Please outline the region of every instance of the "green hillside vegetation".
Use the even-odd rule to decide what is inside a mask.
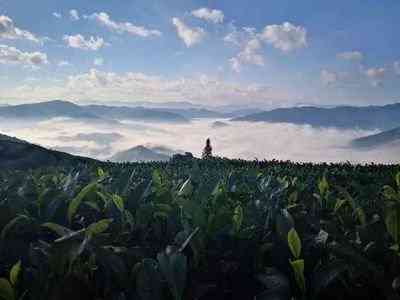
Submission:
[[[19,299],[141,299],[145,300],[228,299],[398,299],[400,267],[400,171],[398,165],[302,164],[276,161],[252,162],[214,158],[199,159],[182,159],[178,156],[168,162],[119,164],[90,161],[85,164],[70,163],[61,167],[40,168],[29,171],[0,169],[0,299],[8,300]]]

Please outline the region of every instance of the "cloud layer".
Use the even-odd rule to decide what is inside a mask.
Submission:
[[[22,65],[36,67],[47,64],[48,62],[46,54],[41,52],[24,52],[14,47],[9,46],[5,45],[0,45],[0,64],[9,64]]]
[[[4,15],[0,15],[0,38],[7,39],[24,39],[39,43],[39,39],[32,33],[26,30],[23,30],[15,26],[13,20],[9,17]]]
[[[90,36],[87,40],[84,36],[83,37],[80,33],[75,35],[65,35],[63,38],[68,47],[80,49],[85,50],[97,51],[105,45],[103,38]]]
[[[378,162],[387,163],[400,162],[399,153],[400,145],[366,151],[355,150],[348,147],[351,140],[374,132],[350,130],[324,129],[318,129],[307,126],[301,126],[286,124],[251,123],[243,122],[230,122],[222,120],[230,125],[216,129],[212,129],[212,123],[216,120],[198,120],[189,124],[171,125],[166,124],[160,125],[131,122],[126,122],[122,125],[114,126],[98,123],[94,124],[64,119],[57,119],[33,124],[9,123],[5,124],[2,122],[0,132],[11,135],[52,148],[71,151],[75,154],[92,156],[105,159],[118,151],[125,150],[138,145],[159,145],[191,152],[199,157],[206,138],[210,137],[215,155],[233,158],[254,159],[277,159],[298,161],[327,162]]]
[[[176,29],[178,37],[181,39],[188,48],[193,46],[198,43],[202,41],[205,36],[205,32],[202,28],[198,27],[192,28],[187,25],[182,21],[178,18],[172,18],[172,22]]]
[[[205,8],[200,8],[196,10],[193,10],[191,13],[193,16],[215,24],[220,23],[222,23],[224,19],[224,13],[220,10]]]
[[[107,13],[103,12],[99,12],[86,17],[87,18],[95,20],[99,24],[111,30],[120,34],[125,33],[135,36],[146,37],[151,37],[153,36],[158,37],[163,34],[158,30],[145,28],[146,27],[135,25],[129,22],[117,22],[111,19]]]

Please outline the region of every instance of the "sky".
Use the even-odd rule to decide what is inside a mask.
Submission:
[[[400,101],[400,41],[399,37],[400,19],[400,2],[396,0],[346,0],[330,1],[256,0],[248,1],[226,0],[203,1],[187,0],[41,0],[37,1],[15,0],[0,0],[0,104],[12,104],[59,99],[81,102],[154,101],[187,101],[208,106],[237,105],[276,107],[309,103],[321,105],[348,104],[352,105],[383,104]]]

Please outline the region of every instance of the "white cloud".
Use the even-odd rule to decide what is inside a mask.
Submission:
[[[66,67],[71,66],[73,65],[69,62],[64,60],[63,61],[59,61],[57,64],[57,66],[62,67]]]
[[[101,57],[97,57],[96,59],[95,57],[93,64],[96,66],[102,66],[104,63],[104,59]]]
[[[137,26],[129,22],[117,22],[111,19],[109,15],[103,11],[99,13],[95,13],[91,15],[86,17],[86,18],[95,20],[99,24],[106,27],[111,30],[116,32],[120,34],[127,33],[131,35],[145,37],[160,36],[163,34],[159,30],[149,29],[142,26]]]
[[[61,13],[55,12],[52,13],[52,14],[55,18],[59,19],[63,18],[62,17]]]
[[[270,44],[274,47],[284,52],[288,52],[292,51],[296,49],[302,48],[307,46],[307,32],[305,28],[300,26],[296,26],[288,22],[286,22],[281,25],[270,25],[266,26],[260,36],[261,39]]]
[[[97,37],[96,38],[92,36],[88,39],[84,39],[86,38],[80,34],[76,34],[78,35],[65,35],[63,38],[67,45],[72,48],[76,48],[84,50],[89,50],[96,51],[103,47],[105,44],[103,38]]]
[[[395,61],[397,62],[394,62],[393,66],[395,74],[398,75],[400,75],[400,61]]]
[[[190,47],[202,41],[202,40],[205,36],[205,31],[201,28],[200,27],[192,28],[188,26],[183,22],[179,19],[175,17],[175,18],[172,19],[172,23],[173,23],[176,29],[179,38],[184,42],[187,47]]]
[[[337,54],[337,57],[340,59],[352,61],[359,61],[363,60],[364,57],[362,53],[358,51],[351,51],[349,52],[345,52]]]
[[[39,43],[40,41],[34,34],[28,31],[17,28],[14,24],[13,20],[7,16],[3,15],[0,15],[0,38],[7,39],[24,39]]]
[[[76,21],[80,20],[80,17],[78,11],[75,9],[71,9],[69,12],[70,19],[74,21]]]
[[[324,69],[324,70],[321,71],[320,77],[321,81],[324,85],[329,86],[334,85],[338,80],[338,74],[334,72],[329,71]]]
[[[257,38],[253,38],[247,42],[241,52],[239,52],[237,56],[229,60],[232,68],[235,72],[240,72],[241,66],[241,64],[250,64],[260,66],[264,66],[264,57],[260,54],[258,52],[261,47],[261,43],[260,42]]]
[[[262,47],[262,43],[257,34],[255,29],[253,28],[246,27],[241,30],[237,30],[234,26],[233,29],[229,34],[224,37],[224,41],[235,45],[241,48],[240,52],[234,57],[228,60],[232,69],[236,72],[240,72],[241,68],[243,64],[248,64],[260,66],[265,66],[264,58],[259,52]]]
[[[9,46],[5,45],[0,45],[0,63],[3,64],[26,65],[26,66],[37,67],[48,63],[47,56],[45,53],[39,52],[24,52],[14,47]]]
[[[204,20],[208,22],[211,22],[215,24],[220,23],[222,23],[224,19],[224,15],[222,11],[220,10],[205,8],[200,8],[192,11],[191,14],[196,17]]]
[[[220,105],[234,103],[248,103],[249,99],[255,99],[264,105],[274,102],[280,104],[299,98],[298,94],[290,94],[286,91],[276,89],[262,85],[234,83],[228,82],[203,75],[198,77],[167,78],[139,73],[130,72],[124,73],[103,72],[96,69],[92,69],[86,73],[69,76],[64,82],[50,87],[37,85],[19,87],[14,89],[0,90],[0,99],[24,100],[33,98],[42,99],[90,100],[107,101],[111,99],[118,101],[133,101],[137,100],[152,101],[174,101],[181,99],[203,104]]]
[[[383,80],[386,74],[386,69],[383,67],[379,67],[381,68],[370,68],[365,71],[365,75],[370,79],[372,85],[376,87],[384,85],[383,84]]]

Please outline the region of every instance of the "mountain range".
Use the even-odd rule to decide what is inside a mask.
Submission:
[[[169,103],[165,103],[158,107],[156,104],[150,105],[146,102],[141,102],[135,103],[136,106],[129,105],[122,102],[116,102],[116,105],[102,105],[98,104],[78,105],[71,102],[60,100],[54,100],[52,101],[14,105],[8,105],[0,106],[0,118],[7,118],[33,120],[40,120],[58,117],[65,117],[77,119],[84,119],[94,121],[126,120],[158,122],[186,123],[193,119],[204,118],[230,118],[242,116],[256,111],[253,109],[232,111],[228,113],[208,109],[204,107],[193,105],[186,102],[172,103],[167,107]]]
[[[303,125],[310,125],[316,127],[333,127],[343,129],[373,129],[388,130],[400,126],[400,103],[381,106],[368,106],[362,107],[346,106],[342,106],[331,108],[325,108],[309,106],[288,108],[281,108],[232,119],[234,121],[265,122],[276,123],[289,123]]]
[[[390,130],[384,131],[380,133],[359,138],[352,141],[351,145],[356,148],[375,148],[383,146],[385,146],[397,143],[400,145],[400,127],[395,128]]]
[[[66,117],[78,119],[95,120],[133,120],[159,122],[166,122],[185,123],[189,121],[184,116],[171,112],[155,109],[151,109],[140,107],[132,107],[96,105],[88,105],[82,106],[70,102],[59,100],[54,100],[54,101],[35,103],[16,105],[12,105],[0,107],[0,117],[4,118],[21,119],[40,119],[38,120],[60,117]]]

